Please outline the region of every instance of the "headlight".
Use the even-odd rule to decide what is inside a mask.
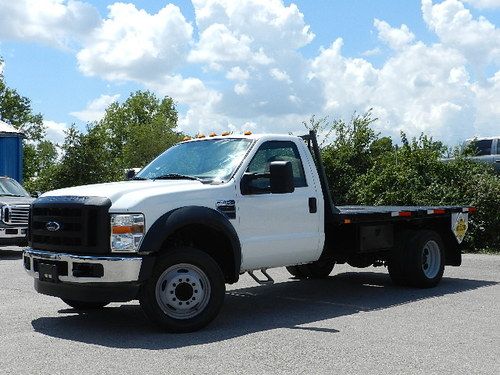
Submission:
[[[141,241],[144,235],[145,227],[145,219],[143,214],[111,214],[111,252],[137,252]]]

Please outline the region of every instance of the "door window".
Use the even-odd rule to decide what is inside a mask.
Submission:
[[[290,161],[292,166],[294,183],[295,188],[303,187],[307,186],[303,165],[296,144],[290,141],[270,141],[262,144],[254,156],[249,165],[246,172],[254,174],[262,174],[265,176],[252,180],[252,188],[255,188],[255,193],[270,193],[270,179],[268,175],[271,161]]]

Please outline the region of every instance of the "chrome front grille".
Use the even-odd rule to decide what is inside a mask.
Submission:
[[[2,207],[2,220],[5,224],[12,225],[28,225],[28,219],[29,215],[30,205],[7,205]]]

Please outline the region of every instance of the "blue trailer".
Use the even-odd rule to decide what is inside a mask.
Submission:
[[[0,176],[7,176],[16,180],[20,183],[22,183],[23,159],[23,155],[22,140],[24,136],[21,132],[18,131],[10,125],[0,120]]]

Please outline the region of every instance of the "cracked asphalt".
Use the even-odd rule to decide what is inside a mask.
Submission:
[[[160,332],[145,319],[137,302],[115,303],[98,312],[79,314],[56,298],[40,295],[34,291],[32,279],[23,271],[19,251],[0,251],[0,374],[77,374],[81,373],[114,374],[333,374],[500,374],[500,255],[465,255],[462,267],[448,267],[441,285],[433,289],[420,290],[393,286],[384,267],[356,269],[344,265],[336,266],[329,279],[300,281],[291,279],[284,268],[268,270],[277,283],[271,286],[259,286],[246,274],[237,284],[229,286],[224,306],[218,318],[207,328],[195,333],[177,335]]]

